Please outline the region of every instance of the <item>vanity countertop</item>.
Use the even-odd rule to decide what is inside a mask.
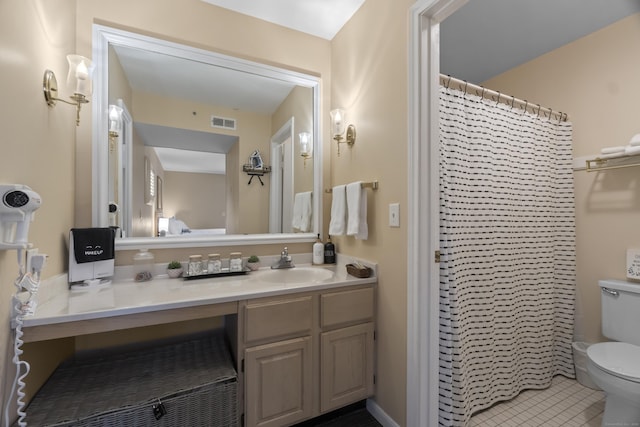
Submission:
[[[83,290],[71,290],[58,284],[48,299],[38,304],[34,315],[25,317],[23,324],[24,328],[122,316],[232,302],[249,299],[357,285],[376,283],[376,267],[373,268],[374,274],[368,278],[357,278],[347,274],[344,265],[339,264],[335,266],[319,266],[299,265],[298,274],[302,273],[302,269],[328,269],[333,273],[328,279],[303,282],[298,280],[288,283],[263,280],[269,272],[282,270],[261,269],[256,272],[250,272],[245,275],[185,280],[181,278],[171,279],[166,276],[159,276],[148,282],[136,282],[132,280],[124,280],[114,281],[113,285]]]

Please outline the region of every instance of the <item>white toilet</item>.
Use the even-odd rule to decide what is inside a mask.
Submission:
[[[640,284],[616,280],[601,280],[599,284],[601,291],[602,319],[602,332],[605,337],[618,341],[593,344],[587,350],[588,360],[587,371],[593,380],[606,394],[606,403],[602,425],[640,425]]]

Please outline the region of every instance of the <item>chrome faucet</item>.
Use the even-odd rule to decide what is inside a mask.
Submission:
[[[281,256],[279,260],[271,266],[271,269],[283,269],[294,268],[295,266],[292,261],[291,257],[288,253],[288,249],[286,246],[282,252],[281,251]]]

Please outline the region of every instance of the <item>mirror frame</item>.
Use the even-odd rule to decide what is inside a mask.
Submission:
[[[313,164],[314,168],[313,233],[241,234],[197,237],[185,236],[172,237],[168,239],[159,237],[128,237],[116,239],[115,250],[134,250],[142,248],[154,249],[241,245],[279,244],[313,242],[322,228],[322,203],[323,195],[321,133],[320,128],[320,78],[298,72],[225,55],[210,51],[105,26],[94,24],[92,54],[95,67],[94,71],[92,113],[92,223],[93,227],[108,227],[108,165],[104,159],[108,159],[108,52],[109,44],[120,45],[153,51],[269,77],[311,88],[313,93],[313,131],[314,145]]]

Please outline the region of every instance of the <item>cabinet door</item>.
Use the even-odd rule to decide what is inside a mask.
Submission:
[[[245,402],[246,410],[245,415],[247,427],[260,426],[285,426],[312,416],[312,370],[311,337],[303,337],[295,339],[249,348],[245,352]]]
[[[375,329],[372,322],[326,332],[321,334],[321,412],[326,412],[359,401],[374,394],[374,370],[373,363],[374,341],[373,333]]]

